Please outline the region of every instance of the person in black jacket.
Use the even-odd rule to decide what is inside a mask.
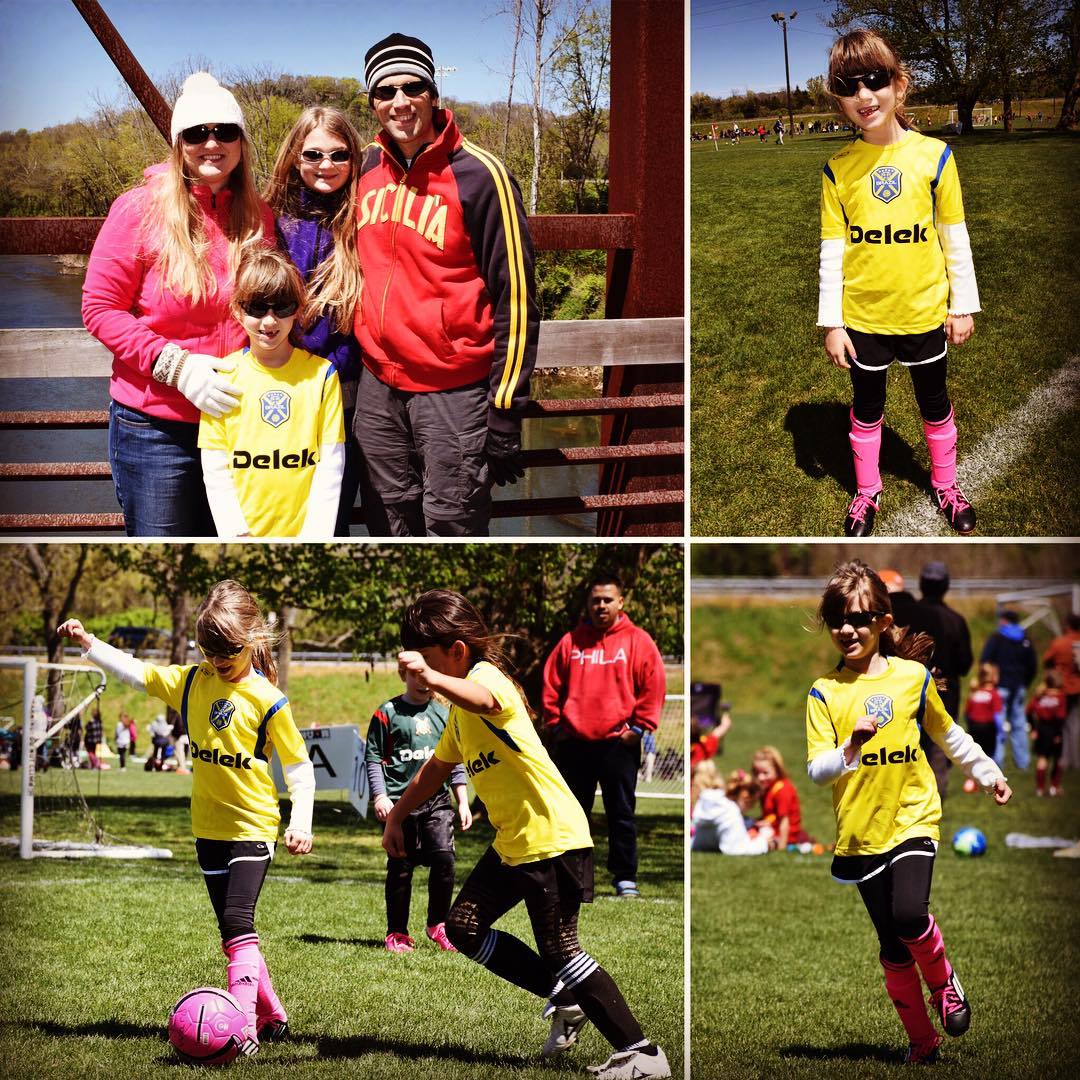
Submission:
[[[1030,763],[1028,727],[1025,711],[1027,689],[1033,679],[1037,669],[1037,657],[1015,611],[1005,610],[999,614],[999,628],[987,641],[980,656],[980,662],[990,662],[997,666],[1000,674],[998,689],[1004,704],[1005,733],[999,733],[995,758],[999,767],[1003,767],[1006,743],[1010,744],[1016,769],[1026,770]]]

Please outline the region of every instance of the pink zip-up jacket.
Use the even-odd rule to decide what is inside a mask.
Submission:
[[[141,229],[152,183],[170,167],[162,162],[145,170],[146,183],[120,195],[114,202],[93,246],[83,288],[82,317],[87,330],[114,354],[109,394],[117,402],[161,419],[198,423],[200,412],[177,390],[152,380],[152,365],[166,344],[173,342],[192,352],[223,357],[247,344],[246,332],[228,310],[234,283],[229,267],[229,244],[225,231],[233,192],[226,188],[214,195],[206,185],[195,185],[191,189],[203,212],[204,226],[209,243],[209,260],[218,291],[196,303],[163,288],[153,249]],[[261,203],[263,237],[267,246],[275,246],[274,217],[268,205]]]
[[[543,718],[547,727],[558,727],[578,738],[592,741],[617,738],[633,724],[647,731],[656,731],[666,693],[666,680],[662,658],[652,637],[623,614],[609,630],[601,631],[585,620],[563,637],[546,662],[543,675]]]

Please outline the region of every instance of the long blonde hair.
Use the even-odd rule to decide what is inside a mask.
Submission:
[[[361,137],[346,115],[334,107],[314,106],[305,109],[281,145],[264,196],[277,218],[284,214],[294,218],[301,216],[301,193],[304,186],[299,174],[298,163],[303,143],[310,133],[320,127],[346,144],[350,152],[350,177],[343,186],[328,199],[328,226],[333,239],[332,251],[315,270],[308,283],[308,299],[301,321],[306,325],[326,314],[337,332],[349,333],[361,297],[363,276],[358,257],[356,240],[357,232],[355,202],[353,194],[362,148]],[[286,237],[290,223],[279,221],[279,227]]]
[[[182,138],[178,135],[169,155],[167,172],[149,177],[145,183],[150,195],[143,226],[143,236],[148,250],[152,252],[161,275],[162,287],[197,303],[217,293],[217,282],[209,262],[210,243],[207,237],[201,209],[191,190],[194,180],[185,173]],[[244,252],[262,240],[262,214],[251,166],[251,149],[245,134],[241,133],[241,158],[225,183],[233,196],[226,231],[229,244],[229,268],[234,274]]]
[[[831,96],[838,102],[839,97],[830,90],[836,76],[848,78],[865,74],[878,69],[885,69],[891,72],[894,86],[899,80],[904,82],[903,90],[897,90],[896,118],[903,129],[910,129],[911,123],[904,106],[904,100],[912,85],[910,73],[896,52],[886,39],[874,31],[866,29],[857,29],[841,36],[830,49],[828,71],[826,85]]]
[[[277,669],[273,651],[281,637],[267,625],[253,596],[235,580],[225,579],[212,587],[195,614],[196,640],[200,648],[213,655],[226,655],[238,647],[252,647],[252,665],[264,674],[271,683],[277,685]]]

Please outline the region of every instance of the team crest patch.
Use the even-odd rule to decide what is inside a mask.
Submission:
[[[870,175],[873,196],[887,205],[901,194],[901,171],[894,166],[880,166],[872,171]]]
[[[883,694],[870,696],[865,702],[866,714],[876,720],[879,727],[884,726],[893,719],[893,702],[891,698]]]
[[[216,730],[221,731],[229,725],[235,710],[233,703],[226,699],[219,699],[210,706],[209,722]]]
[[[291,401],[290,396],[283,390],[271,390],[264,393],[261,398],[261,407],[262,419],[272,427],[278,428],[290,418],[290,411]]]
[[[427,717],[422,717],[417,720],[416,727],[416,735],[432,735],[432,727],[430,719]]]

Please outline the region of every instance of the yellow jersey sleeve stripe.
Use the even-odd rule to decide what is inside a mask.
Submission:
[[[512,402],[513,391],[519,379],[525,353],[526,340],[527,292],[525,285],[525,270],[520,230],[508,174],[503,163],[486,151],[464,139],[463,148],[483,163],[492,176],[498,194],[506,244],[510,285],[510,321],[505,366],[494,401],[496,408],[509,408]]]

